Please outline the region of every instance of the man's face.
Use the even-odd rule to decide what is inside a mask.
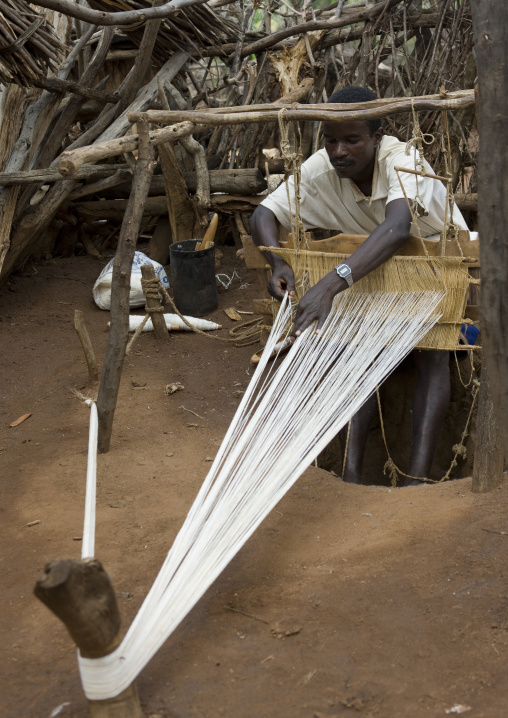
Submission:
[[[379,129],[372,136],[367,122],[363,121],[350,121],[346,122],[327,122],[323,124],[325,146],[329,159],[339,177],[344,178],[365,180],[371,178],[374,164],[375,151],[380,142],[383,135],[383,130]]]

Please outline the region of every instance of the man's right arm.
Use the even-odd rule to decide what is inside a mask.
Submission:
[[[250,223],[251,234],[256,246],[275,247],[279,247],[278,236],[278,227],[277,220],[273,212],[262,205],[259,205],[251,216]],[[272,275],[268,284],[268,290],[271,295],[281,302],[287,290],[292,297],[295,293],[295,285],[293,272],[290,266],[278,256],[271,252],[264,253],[264,255],[272,268]]]

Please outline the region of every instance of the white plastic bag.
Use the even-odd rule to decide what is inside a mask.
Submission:
[[[141,285],[141,265],[150,264],[154,267],[155,275],[166,289],[169,289],[169,281],[165,271],[162,265],[150,259],[140,251],[136,251],[134,256],[131,273],[131,282],[129,300],[129,307],[137,307],[145,304],[145,300]],[[100,274],[93,288],[93,298],[98,307],[105,310],[109,310],[111,306],[111,287],[113,271],[113,258],[104,268]]]

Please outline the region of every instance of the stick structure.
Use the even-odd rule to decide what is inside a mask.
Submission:
[[[299,337],[278,368],[268,369],[268,360],[275,346],[291,325],[292,307],[285,298],[261,359],[207,477],[149,593],[120,646],[108,656],[94,660],[79,658],[79,665],[85,693],[90,699],[101,700],[115,696],[129,685],[311,462],[362,405],[378,386],[437,320],[436,308],[443,297],[441,292],[366,295],[343,293],[337,298],[333,309],[319,335],[311,327]]]

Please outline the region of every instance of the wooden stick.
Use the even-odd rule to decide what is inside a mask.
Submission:
[[[210,223],[200,244],[196,245],[196,250],[205,249],[209,247],[214,241],[218,225],[218,221],[219,217],[217,213],[215,213]]]
[[[73,191],[73,192],[70,196],[70,200],[74,200],[84,196],[99,192],[106,189],[112,188],[122,183],[127,179],[131,177],[131,171],[129,167],[128,169],[118,170],[110,176],[99,180],[96,182],[84,185]]]
[[[97,559],[86,559],[82,561],[67,559],[56,559],[45,565],[45,576],[35,584],[34,593],[64,624],[83,657],[96,658],[108,655],[118,646],[121,640],[121,621],[115,593],[109,577]],[[99,701],[88,700],[90,715],[94,718],[142,718],[142,712],[135,682],[115,698]]]
[[[292,103],[288,101],[281,100],[271,103],[252,105],[248,105],[248,111],[262,111],[279,110],[283,108],[297,110],[322,110],[326,108],[327,110],[341,112],[345,111],[371,109],[384,106],[398,104],[407,104],[408,100],[412,100],[416,102],[427,101],[439,101],[444,99],[448,100],[466,98],[474,98],[474,90],[459,90],[452,92],[447,92],[445,96],[440,94],[417,96],[410,98],[404,97],[398,98],[394,97],[384,98],[380,98],[370,101],[354,103],[328,103],[310,104]],[[230,107],[208,108],[205,112],[213,114],[220,114],[246,112],[244,104]]]
[[[451,178],[437,175],[430,173],[425,173],[421,171],[402,167],[398,166],[394,166],[394,170],[420,176],[422,177],[426,177],[442,181],[448,183],[452,182]]]
[[[190,121],[208,126],[230,125],[277,121],[279,114],[279,110],[270,109],[266,111],[249,111],[226,113],[222,114],[191,110],[183,111],[149,110],[144,113],[132,113],[128,115],[129,122],[135,123],[143,116],[150,122],[165,123]],[[322,104],[319,109],[310,110],[301,108],[286,110],[284,116],[287,121],[304,120],[328,122],[365,121],[410,112],[413,105],[411,99],[406,99],[402,101],[374,107],[370,109],[354,109],[353,103],[349,104],[349,109],[338,112],[330,109],[327,104]],[[474,102],[474,95],[470,94],[459,98],[430,100],[422,99],[414,102],[415,111],[428,111],[461,109],[472,106]]]
[[[153,152],[146,123],[142,122],[138,125],[140,142],[139,153],[131,192],[122,225],[113,270],[111,312],[111,326],[101,378],[97,403],[99,418],[99,433],[98,448],[100,453],[105,453],[109,450],[114,416],[128,336],[129,318],[129,302],[130,278],[135,248],[151,177],[154,169]]]
[[[79,5],[69,0],[41,0],[38,5],[86,22],[102,26],[117,26],[143,22],[159,18],[166,18],[181,8],[206,2],[206,0],[171,0],[160,7],[142,8],[137,10],[114,12],[106,12],[92,9],[87,6]]]
[[[42,169],[32,170],[12,172],[0,172],[0,186],[25,185],[35,183],[48,183],[62,180],[63,176],[58,170]],[[130,174],[130,167],[126,164],[107,164],[102,165],[86,165],[80,168],[74,175],[74,179],[79,180],[92,179],[98,179],[113,175],[118,171],[126,171]]]
[[[74,326],[79,338],[84,352],[89,374],[90,380],[97,383],[99,377],[97,363],[93,348],[86,326],[83,313],[81,310],[75,310],[74,317]]]
[[[45,78],[39,77],[32,80],[33,85],[47,90],[51,92],[56,92],[61,93],[70,92],[78,95],[86,99],[100,102],[104,104],[118,103],[119,97],[114,94],[96,90],[73,82],[56,78]]]
[[[142,282],[146,303],[145,309],[150,315],[152,322],[156,339],[166,341],[170,338],[163,315],[163,307],[158,296],[158,290],[156,297],[154,292],[147,290],[146,286]],[[152,282],[156,279],[153,265],[141,265],[141,271],[144,282]]]

